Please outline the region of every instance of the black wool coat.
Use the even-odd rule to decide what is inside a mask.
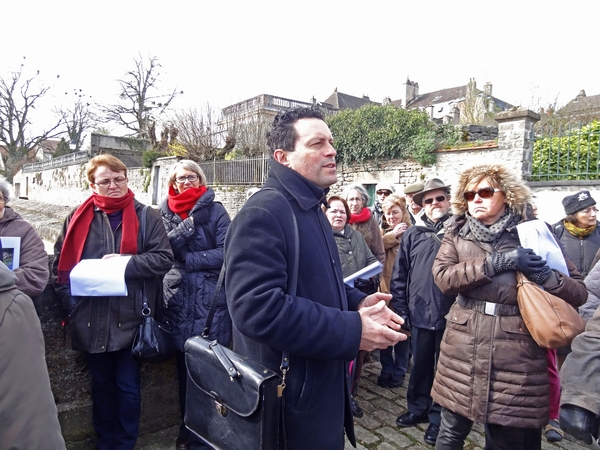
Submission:
[[[281,192],[283,196],[270,189],[260,191],[251,197],[233,220],[227,235],[225,246],[227,300],[234,327],[234,350],[255,360],[278,372],[283,350],[290,352],[290,365],[284,393],[288,449],[293,450],[341,450],[344,446],[344,427],[351,442],[355,442],[347,376],[348,363],[356,357],[359,349],[362,329],[360,317],[356,310],[365,294],[344,285],[339,256],[331,227],[320,207],[327,193],[291,169],[271,160],[271,169],[265,186]],[[298,283],[296,296],[286,294],[295,252],[292,211],[296,218],[300,238]]]

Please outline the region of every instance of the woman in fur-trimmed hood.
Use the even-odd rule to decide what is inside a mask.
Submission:
[[[549,395],[547,350],[538,346],[529,333],[518,309],[515,271],[519,270],[529,279],[541,285],[548,291],[577,307],[586,301],[587,291],[574,265],[567,260],[570,277],[549,268],[543,260],[529,249],[520,248],[516,225],[530,217],[527,213],[530,191],[521,178],[501,164],[482,164],[464,170],[452,190],[452,205],[455,215],[445,223],[446,232],[432,269],[434,281],[444,294],[456,295],[457,299],[447,316],[447,326],[442,341],[432,395],[434,401],[444,407],[436,448],[461,449],[474,421],[485,424],[486,448],[503,448],[535,450],[541,448],[541,429],[547,423],[549,415]]]
[[[460,175],[456,184],[452,186],[452,207],[454,215],[465,215],[468,211],[468,202],[464,197],[464,193],[484,179],[489,180],[491,187],[498,188],[504,195],[504,202],[515,213],[522,215],[531,201],[531,192],[529,188],[520,177],[506,167],[500,164],[481,164],[483,165],[474,166],[463,171]]]

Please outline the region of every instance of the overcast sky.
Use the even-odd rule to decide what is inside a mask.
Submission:
[[[379,103],[386,95],[395,100],[403,97],[407,77],[419,83],[421,93],[464,85],[473,77],[481,89],[488,80],[493,86],[493,95],[509,103],[530,107],[555,102],[563,105],[584,89],[588,96],[600,94],[600,65],[597,54],[599,2],[595,0],[552,3],[534,0],[487,2],[465,0],[443,1],[386,1],[354,2],[329,0],[288,2],[260,0],[250,1],[157,1],[109,0],[101,2],[19,0],[1,6],[3,43],[0,60],[0,72],[3,76],[24,62],[29,70],[40,70],[41,78],[52,87],[49,103],[64,102],[65,93],[77,88],[101,103],[115,102],[119,89],[116,80],[134,67],[133,60],[139,53],[144,57],[156,56],[162,65],[161,87],[182,89],[185,93],[172,106],[182,108],[223,107],[264,93],[299,100],[324,100],[335,90],[357,96],[367,95]]]

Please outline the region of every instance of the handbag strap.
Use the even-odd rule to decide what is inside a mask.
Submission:
[[[145,234],[146,228],[146,217],[148,206],[146,204],[142,210],[139,231],[141,233],[142,241],[142,245],[141,249],[144,251],[145,240],[146,232]],[[151,313],[145,293],[145,283],[142,279],[142,297],[143,301],[142,310],[142,315],[145,317]]]
[[[286,203],[289,207],[292,219],[294,240],[294,261],[288,285],[286,291],[288,295],[292,296],[296,295],[299,267],[299,234],[297,222],[294,212],[286,197],[279,191],[273,188],[262,188],[261,191],[272,190],[285,199]],[[219,276],[206,320],[202,335],[203,337],[208,338],[213,319],[216,309],[217,300],[224,280],[225,270],[225,265],[224,263]],[[283,350],[280,368],[282,372],[282,383],[280,386],[280,396],[285,386],[285,376],[289,367],[289,353]],[[235,377],[235,367],[231,361],[221,361],[231,377]]]

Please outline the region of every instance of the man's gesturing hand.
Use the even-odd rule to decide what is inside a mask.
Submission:
[[[360,350],[370,351],[376,349],[383,349],[407,338],[405,334],[399,332],[403,319],[388,308],[385,302],[386,298],[381,298],[377,303],[371,304],[381,296],[386,294],[374,294],[365,298],[358,311],[361,317],[362,331]]]

